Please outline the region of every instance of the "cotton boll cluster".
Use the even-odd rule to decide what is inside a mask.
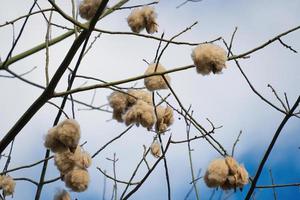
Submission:
[[[220,187],[225,190],[226,190],[234,189],[238,187],[242,189],[244,185],[248,184],[248,173],[245,168],[241,165],[238,164],[236,160],[235,160],[231,157],[228,156],[224,159],[217,159],[213,161],[209,164],[208,168],[204,177],[205,184],[209,187]]]
[[[87,152],[82,150],[80,146],[78,146],[75,152],[68,151],[59,153],[56,153],[54,157],[55,161],[55,164],[60,172],[63,176],[63,179],[67,187],[71,188],[72,190],[77,192],[81,192],[87,189],[89,181],[89,175],[87,169],[91,164],[92,161],[90,156]]]
[[[150,105],[152,105],[152,93],[149,92],[145,90],[128,90],[128,99],[129,105],[133,105],[139,100],[141,100],[145,102]]]
[[[113,92],[108,98],[109,104],[113,109],[113,118],[120,122],[124,122],[128,126],[131,124],[135,124],[138,126],[140,125],[150,130],[156,122],[156,131],[160,132],[165,132],[167,128],[173,123],[173,110],[169,107],[164,108],[161,106],[157,106],[157,119],[156,119],[154,107],[152,103],[152,93],[146,90],[135,90],[131,89],[126,92]]]
[[[66,174],[67,173],[76,167],[83,169],[84,169],[88,168],[91,164],[92,161],[90,156],[86,151],[82,151],[81,147],[79,145],[74,153],[67,151],[55,154],[54,157],[55,164],[62,175]]]
[[[158,28],[156,21],[157,15],[153,8],[148,6],[143,6],[145,7],[134,9],[128,17],[127,20],[129,26],[133,32],[138,33],[142,31],[145,28],[148,33],[151,34],[157,32]]]
[[[147,103],[147,104],[151,104],[152,100],[152,95],[148,91],[140,90],[129,90],[126,92],[121,92],[117,91],[112,93],[108,98],[109,104],[113,109],[113,119],[115,119],[119,122],[123,122],[125,113],[134,105],[135,105],[138,100],[140,100]]]
[[[67,187],[71,188],[73,191],[80,192],[86,190],[88,186],[89,180],[89,175],[87,169],[91,164],[92,159],[89,154],[85,151],[78,145],[80,138],[80,127],[78,123],[73,119],[66,119],[60,123],[56,126],[50,129],[45,139],[45,147],[50,148],[54,153],[55,151],[54,160],[55,164],[60,172]]]
[[[225,63],[227,60],[227,55],[225,50],[217,45],[208,43],[209,44],[202,44],[196,47],[193,51],[191,55],[197,70],[197,72],[203,75],[207,75],[211,73],[212,71],[215,75],[215,73],[219,73],[223,70],[222,69],[226,67]]]
[[[74,152],[79,142],[80,136],[80,127],[78,123],[73,119],[66,119],[54,127],[49,130],[47,136],[46,134],[45,142],[44,144],[46,148],[48,148],[53,152],[63,152],[69,149]]]
[[[113,92],[108,98],[109,104],[113,109],[113,119],[115,119],[120,122],[123,122],[122,116],[126,110],[128,106],[128,95],[124,93],[118,92]]]
[[[224,159],[217,159],[213,161],[212,161],[208,167],[208,168],[204,177],[205,182],[208,187],[216,187],[220,186],[224,184],[227,178],[229,169]]]
[[[157,116],[156,129],[159,133],[162,133],[166,131],[168,127],[172,124],[174,120],[173,115],[173,109],[168,106],[164,108],[163,106],[158,106],[156,109]]]
[[[152,91],[162,89],[167,89],[168,87],[168,86],[162,76],[152,76],[144,79],[144,83],[146,87],[149,91]],[[147,75],[151,74],[155,72],[164,72],[167,70],[160,64],[158,64],[154,63],[149,65],[145,73],[145,75]],[[166,80],[170,83],[170,77],[167,75],[165,75]]]
[[[54,128],[49,129],[47,134],[45,138],[44,146],[47,148],[48,148],[53,152],[63,152],[67,150],[68,149],[63,143],[58,140],[57,135],[57,131],[56,127],[52,127]]]
[[[145,27],[147,32],[151,34],[155,33],[156,32],[157,32],[158,27],[156,21],[157,15],[155,11],[154,12],[154,8],[148,6],[144,6],[142,9],[143,15],[145,19],[145,23],[146,25]]]
[[[65,190],[61,190],[63,191],[60,191],[55,195],[54,200],[71,200],[70,194]]]
[[[155,122],[155,116],[154,112],[153,107],[154,106],[150,105],[144,101],[140,100],[137,100],[135,104],[125,113],[124,118],[125,123],[127,126],[134,123],[138,126],[141,124],[141,125],[149,130],[151,129]]]
[[[67,187],[71,188],[73,191],[77,192],[81,192],[86,190],[88,186],[90,178],[89,179],[89,174],[87,170],[86,169],[74,168],[74,169],[70,171],[64,176],[64,180]]]
[[[96,12],[102,1],[103,0],[84,0],[80,3],[79,8],[79,13],[81,17],[87,20],[89,20],[93,18],[96,13]]]
[[[3,191],[3,194],[6,196],[12,195],[14,192],[16,183],[15,182],[12,177],[11,177],[7,175],[2,175],[4,176],[0,176],[0,187]]]
[[[151,145],[150,147],[150,151],[153,156],[157,158],[159,158],[161,154],[161,146],[159,142],[155,139]]]

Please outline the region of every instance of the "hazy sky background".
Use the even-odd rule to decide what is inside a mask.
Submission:
[[[224,128],[218,130],[215,136],[229,152],[240,130],[243,132],[235,154],[236,159],[245,165],[252,177],[255,173],[258,164],[274,133],[284,116],[263,102],[252,92],[232,60],[222,74],[205,76],[197,74],[194,69],[171,74],[173,87],[186,107],[192,105],[194,116],[204,127],[210,128],[207,118]],[[184,0],[162,1],[154,7],[158,14],[159,32],[153,35],[159,37],[164,31],[166,39],[171,37],[197,21],[198,25],[177,39],[181,41],[198,42],[209,41],[220,36],[229,41],[234,28],[238,28],[232,51],[237,54],[244,52],[257,46],[277,35],[300,24],[300,0],[281,1],[277,0],[204,0],[198,3],[188,3],[179,9],[175,8]],[[147,66],[142,59],[152,62],[159,41],[131,36],[110,35],[102,34],[82,62],[78,74],[92,76],[109,81],[117,80],[143,74]],[[250,59],[239,60],[243,69],[257,90],[276,105],[280,105],[266,84],[271,84],[281,96],[286,92],[292,105],[300,93],[299,82],[300,78],[299,55],[292,52],[275,42],[262,50],[251,55]],[[88,190],[82,194],[72,193],[72,198],[95,200],[102,199],[104,177],[96,170],[97,166],[107,170],[108,174],[112,175],[112,163],[106,159],[116,153],[119,160],[117,164],[117,175],[120,180],[128,180],[143,152],[143,144],[148,146],[152,143],[153,134],[140,127],[134,127],[130,132],[110,146],[93,160],[93,164],[89,169],[91,176],[91,182]],[[299,135],[300,126],[299,119],[291,119],[286,125],[265,167],[259,184],[271,184],[267,169],[272,168],[275,183],[289,183],[300,182]],[[58,109],[46,104],[22,130],[15,141],[11,168],[34,162],[44,158],[43,137],[52,125]],[[40,94],[41,90],[14,79],[0,78],[2,97],[0,101],[0,134],[2,138],[12,126]],[[82,128],[82,141],[88,141],[84,148],[92,154],[108,141],[126,129],[125,125],[111,120],[111,114],[98,111],[79,111],[83,106],[75,104],[76,117]],[[187,145],[172,145],[167,154],[173,199],[183,199],[190,188],[191,175],[189,167]],[[168,198],[163,163],[161,162],[154,172],[132,199],[151,199],[160,200]],[[30,18],[14,54],[18,54],[44,41],[46,32],[46,22],[40,14]],[[45,85],[44,67],[45,63],[45,51],[41,51],[12,65],[9,68],[19,74],[38,66],[35,70],[24,77],[38,83]],[[168,69],[193,64],[190,55],[194,46],[170,45],[160,61]],[[192,142],[194,167],[196,172],[202,168],[202,176],[209,162],[220,156],[204,141]],[[0,8],[0,24],[27,13],[33,1],[4,0]],[[97,28],[114,31],[130,31],[125,20],[131,10],[121,10],[107,17],[97,24]],[[69,49],[75,36],[72,36],[50,48],[50,74],[54,73]],[[4,60],[11,46],[12,38],[12,26],[0,27],[0,57]],[[14,200],[34,199],[35,186],[30,183],[18,181]],[[176,115],[171,131],[163,136],[166,141],[171,132],[174,140],[185,139],[185,123]],[[14,177],[27,177],[38,181],[42,164],[33,168],[10,173]],[[298,199],[300,194],[298,188],[276,189],[279,199]],[[45,186],[41,199],[51,199],[57,188],[63,188],[63,182],[59,181]],[[300,30],[281,39],[300,52]],[[100,89],[96,91],[95,106],[106,104],[110,90]],[[198,183],[201,199],[208,199],[212,191],[200,179]],[[73,95],[77,99],[89,103],[93,95],[93,90]],[[51,160],[47,174],[47,179],[56,178],[59,174]],[[272,199],[272,190],[257,191],[257,199]],[[56,1],[66,13],[71,14],[71,1]],[[53,21],[64,26],[73,27],[55,12]],[[78,79],[73,87],[92,84],[94,82]],[[106,199],[110,199],[112,182],[107,180]],[[246,187],[243,193],[237,191],[230,199],[240,199],[245,196]],[[52,27],[53,38],[67,31]],[[66,86],[66,76],[62,80],[57,91],[63,91]],[[50,7],[46,0],[40,0],[39,4],[44,8]],[[127,4],[132,5],[151,2],[134,0]],[[15,24],[16,35],[22,24],[22,20]],[[71,117],[71,108],[69,102],[66,111]],[[145,167],[138,175],[141,179],[145,172]],[[179,108],[172,96],[169,101]],[[60,98],[51,100],[60,105]],[[216,193],[215,199],[222,195],[220,191]],[[154,163],[155,159],[149,156],[149,162]],[[137,86],[143,86],[143,81],[139,81]],[[193,192],[188,199],[195,199]],[[113,5],[116,1],[110,1],[108,5]],[[94,33],[90,41],[98,34]],[[2,167],[5,159],[1,159]],[[197,133],[193,128],[191,133]],[[162,91],[163,95],[169,91]],[[7,74],[1,71],[1,75]],[[221,42],[216,43],[223,46]]]

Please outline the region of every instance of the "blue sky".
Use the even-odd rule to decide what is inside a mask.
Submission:
[[[233,62],[229,61],[226,70],[220,75],[201,76],[192,69],[179,73],[171,74],[172,85],[185,106],[192,105],[194,116],[204,127],[209,128],[206,118],[210,119],[217,125],[224,125],[215,136],[229,152],[240,130],[244,131],[235,153],[237,160],[245,165],[251,176],[253,176],[268,144],[284,116],[273,109],[259,99],[250,89]],[[232,50],[236,53],[242,53],[259,45],[276,35],[300,24],[300,0],[283,1],[279,0],[204,0],[199,3],[189,3],[179,9],[175,9],[183,0],[162,0],[155,7],[158,14],[159,32],[154,35],[158,37],[164,32],[167,39],[171,37],[197,21],[198,25],[177,39],[181,41],[200,42],[214,39],[221,36],[228,41],[235,27],[239,27]],[[105,35],[104,33],[84,59],[78,73],[84,75],[97,77],[110,81],[143,74],[147,66],[142,59],[152,62],[158,43],[157,41],[130,36]],[[300,57],[276,42],[262,50],[253,54],[250,59],[239,60],[243,68],[257,90],[276,105],[280,105],[266,84],[271,84],[281,96],[286,92],[292,105],[300,93],[299,81],[300,67]],[[106,159],[116,153],[119,160],[117,166],[118,177],[122,180],[128,180],[136,164],[140,159],[143,152],[143,145],[149,146],[154,135],[141,128],[134,127],[123,139],[117,141],[95,158],[90,169],[91,181],[89,189],[81,194],[72,193],[72,198],[95,200],[102,199],[103,175],[96,170],[97,165],[112,175],[111,163]],[[271,166],[275,183],[289,183],[300,182],[299,157],[300,126],[299,119],[291,119],[283,130],[266,165],[258,184],[271,184],[268,170]],[[40,160],[44,157],[43,137],[52,125],[57,109],[49,105],[45,105],[24,128],[16,139],[11,168]],[[38,96],[41,91],[15,79],[0,78],[1,91],[5,91],[5,98],[0,98],[0,136],[2,137]],[[101,146],[125,129],[125,125],[110,120],[112,114],[96,111],[76,111],[76,118],[80,124],[83,132],[81,141],[88,141],[84,148],[92,154]],[[169,166],[173,199],[183,199],[190,187],[191,178],[186,145],[170,146],[167,158]],[[132,199],[149,199],[162,200],[167,198],[163,164],[161,162],[158,167]],[[14,53],[16,54],[44,41],[46,26],[43,17],[38,15],[30,19],[27,27]],[[37,65],[37,69],[24,77],[44,85],[45,52],[42,51],[12,65],[10,69],[18,73],[22,73]],[[160,62],[169,69],[192,64],[190,55],[194,47],[186,46],[170,45]],[[201,168],[203,174],[209,162],[220,156],[204,141],[192,142],[194,167],[196,171]],[[5,0],[4,4],[0,7],[0,20],[1,24],[27,12],[31,5],[32,1]],[[107,17],[97,24],[97,28],[115,31],[129,31],[126,20],[130,10],[124,10]],[[69,48],[74,37],[70,37],[61,43],[50,48],[50,74],[53,75]],[[18,182],[14,200],[34,199],[34,187],[28,182]],[[0,57],[4,59],[10,47],[12,38],[11,25],[0,29],[1,44],[0,49]],[[176,116],[171,131],[174,141],[186,138],[184,122]],[[275,189],[279,199],[296,199],[299,195],[299,188]],[[28,177],[38,180],[41,165],[34,168],[12,173],[13,177]],[[300,30],[281,39],[300,52]],[[51,199],[57,188],[63,188],[62,181],[45,186],[41,199]],[[101,89],[96,92],[95,105],[105,105],[111,90]],[[202,199],[208,199],[211,193],[201,179],[198,185]],[[273,199],[273,194],[271,189],[258,191],[257,199]],[[90,91],[74,95],[79,100],[90,102],[94,92]],[[47,174],[49,180],[59,175],[51,160]],[[64,11],[71,15],[71,7],[68,1],[56,1]],[[233,195],[231,199],[243,199],[248,188]],[[54,15],[54,21],[65,26],[72,26],[57,15]],[[112,182],[107,180],[106,199],[110,199]],[[90,81],[76,80],[75,86],[94,84]],[[60,35],[64,30],[53,27],[52,37]],[[61,81],[57,91],[63,91],[67,81]],[[127,5],[132,5],[150,2],[134,0]],[[40,0],[40,5],[45,8],[50,6],[45,0]],[[71,114],[71,108],[69,103],[66,108],[66,113]],[[144,167],[137,177],[142,177],[146,171]],[[16,32],[21,27],[21,22],[15,24]],[[178,107],[172,96],[169,101]],[[149,162],[154,163],[155,159],[149,156]],[[165,141],[171,133],[167,133],[164,137]],[[143,81],[139,81],[137,86],[142,86]],[[192,193],[189,199],[196,199]],[[52,99],[59,104],[60,99]],[[76,110],[84,107],[76,105]],[[117,1],[109,1],[111,5]],[[169,91],[162,91],[163,95]],[[192,133],[197,132],[192,128]],[[219,191],[215,197],[219,197]]]

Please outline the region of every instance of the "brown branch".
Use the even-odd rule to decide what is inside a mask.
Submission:
[[[170,144],[171,137],[170,136],[166,146],[165,150],[162,155],[161,158],[160,156],[152,167],[146,174],[137,186],[128,193],[123,199],[124,200],[128,199],[131,196],[138,190],[147,179],[154,170],[158,164],[163,158],[167,152],[168,149]]]
[[[253,49],[241,54],[237,55],[233,55],[228,58],[228,60],[234,60],[236,59],[245,57],[261,49],[278,40],[282,37],[286,35],[299,29],[300,29],[300,26],[296,26],[298,27],[295,27],[278,35],[271,39],[259,46]]]
[[[43,159],[41,160],[36,162],[28,165],[25,165],[23,166],[10,169],[7,170],[2,172],[3,173],[0,173],[1,175],[15,171],[27,168],[30,168],[35,166],[39,164],[44,162],[45,160],[45,159]],[[46,160],[48,160],[53,158],[53,156],[49,156],[51,157],[46,158]]]
[[[131,183],[137,172],[139,168],[143,162],[144,160],[145,162],[145,158],[148,154],[150,150],[150,148],[147,149],[147,150],[143,152],[142,158],[138,164],[137,165],[130,178],[128,182]],[[124,199],[123,198],[126,193],[128,188],[129,188],[129,184],[127,184],[122,194],[121,195],[120,199]],[[147,163],[148,162],[146,162],[148,170],[149,172],[150,170],[150,169]],[[145,150],[145,145],[144,148]]]
[[[19,17],[15,19],[10,21],[6,21],[5,23],[0,25],[0,28],[10,24],[13,24],[19,20],[27,17],[30,16],[41,13],[52,11],[54,11],[54,10],[53,8],[49,8],[47,9],[40,10],[38,11],[32,12],[29,14],[24,15]]]
[[[134,125],[129,126],[125,131],[124,131],[116,137],[111,140],[108,142],[103,146],[96,152],[92,155],[92,158],[96,157],[101,151],[105,149],[105,148],[116,140],[120,138],[131,129]]]
[[[290,50],[295,53],[299,53],[295,50],[290,46],[286,44],[279,38],[278,41],[286,48]]]
[[[236,65],[245,79],[252,91],[261,99],[266,103],[268,104],[275,109],[280,112],[284,114],[285,114],[287,113],[283,110],[279,108],[272,103],[260,94],[254,87],[251,83],[250,81],[244,72],[239,63],[237,60],[237,59],[234,58],[234,60],[236,64]],[[225,40],[223,40],[223,42],[225,45],[227,49],[228,50],[229,50],[229,46],[227,44]],[[231,50],[230,54],[233,55],[232,51]]]
[[[67,94],[72,94],[84,91],[86,91],[98,88],[106,88],[110,86],[113,86],[122,84],[130,82],[135,81],[149,77],[160,75],[162,75],[170,73],[174,73],[175,72],[185,70],[196,67],[193,65],[189,65],[177,68],[176,68],[162,72],[157,72],[145,75],[142,75],[126,79],[116,81],[108,82],[110,83],[97,84],[89,86],[82,87],[73,89],[63,92],[58,92],[53,95],[53,97],[58,97],[63,96]]]
[[[232,150],[231,156],[234,157],[234,153],[235,149],[236,146],[239,141],[240,137],[242,133],[242,130],[241,130],[238,135],[233,145]]]
[[[146,6],[154,5],[159,3],[159,1],[153,1],[155,2],[151,2],[146,4],[141,4],[132,6],[122,7],[115,9],[116,10],[132,9],[135,8]]]
[[[271,180],[271,184],[274,185],[274,181],[272,171],[273,170],[269,169],[269,172]],[[275,188],[272,188],[273,192],[274,200],[277,200],[277,196]]]
[[[290,183],[288,184],[280,184],[264,185],[260,185],[255,187],[255,188],[260,189],[270,189],[275,188],[290,187],[299,187],[300,185],[300,183]]]
[[[288,111],[288,110],[286,106],[279,96],[278,95],[275,89],[269,84],[268,83],[267,87],[271,88],[272,91],[275,96],[282,106],[287,113]]]
[[[46,89],[44,91],[38,98],[29,108],[15,124],[0,142],[0,155],[3,151],[7,146],[16,136],[21,130],[35,114],[52,96],[57,85],[62,76],[69,65],[73,59],[77,51],[81,45],[90,35],[97,21],[97,17],[95,19],[91,21],[89,30],[84,30],[79,36],[73,43],[67,54],[61,64],[58,68]],[[104,7],[98,7],[103,10],[99,10],[99,11],[103,11]],[[107,0],[102,1],[107,3],[108,0]],[[100,15],[102,12],[98,13],[96,15]],[[105,3],[101,4],[102,5]]]
[[[22,178],[24,177],[20,178],[15,178],[12,180],[17,181],[26,181],[31,183],[37,186],[38,186],[38,183],[37,182],[33,180],[28,178]]]
[[[286,123],[293,115],[294,110],[297,108],[300,101],[300,95],[291,109],[286,115],[280,124],[273,137],[260,163],[256,173],[255,177],[254,177],[249,190],[245,199],[245,200],[249,200],[251,198],[252,194],[253,193],[256,186],[256,184],[259,178],[263,168],[278,138],[283,128]]]
[[[110,179],[119,183],[130,185],[136,185],[140,183],[141,182],[128,182],[120,180],[117,179],[109,175],[99,167],[96,168],[106,177]]]

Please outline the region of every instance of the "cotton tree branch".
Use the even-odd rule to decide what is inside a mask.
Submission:
[[[5,66],[10,58],[20,38],[23,33],[25,27],[32,11],[35,6],[37,2],[37,0],[35,0],[30,9],[28,14],[25,19],[25,21],[23,23],[19,33],[17,37],[14,41],[12,46],[4,62],[3,61],[3,65],[1,62],[1,65]]]
[[[209,134],[206,133],[208,133],[205,128],[202,127],[188,112],[185,108],[176,94],[174,90],[168,82],[164,76],[161,76],[164,78],[165,82],[168,86],[169,89],[175,98],[180,107],[184,112],[183,118],[184,117],[188,117],[191,121],[193,125],[202,135],[207,142],[221,155],[224,156],[228,155],[227,152],[221,144],[214,138]],[[218,145],[219,147],[219,148],[217,147]],[[207,138],[206,136],[207,134]]]
[[[1,173],[0,173],[1,175],[15,171],[18,171],[19,170],[33,167],[39,164],[44,162],[46,160],[44,159],[41,160],[36,162],[28,165],[20,166],[22,167],[18,167],[11,169],[7,169],[9,170],[4,171]],[[47,158],[45,159],[48,160],[53,158],[53,156],[51,156]]]
[[[35,185],[36,186],[38,186],[38,183],[35,181],[31,179],[27,178],[20,177],[22,178],[14,178],[14,181],[26,181],[31,183]]]
[[[126,200],[134,194],[142,185],[147,179],[154,170],[158,164],[163,158],[167,152],[168,149],[170,144],[171,137],[169,137],[169,139],[166,145],[166,146],[165,150],[161,156],[162,157],[159,157],[155,163],[151,168],[146,174],[137,186],[128,193],[123,199],[124,200]]]
[[[259,46],[244,53],[237,55],[233,55],[228,58],[228,60],[234,60],[239,58],[243,58],[261,49],[262,49],[272,43],[278,40],[282,37],[299,29],[300,29],[300,26],[297,26],[293,28],[278,35],[271,39]]]
[[[182,112],[174,108],[171,104],[166,101],[165,102],[175,111],[183,117],[190,121],[191,121],[192,125],[198,130],[201,135],[202,136],[196,136],[195,139],[202,138],[204,138],[220,155],[224,156],[228,155],[226,151],[219,142],[212,137],[211,134],[214,133],[215,129],[222,128],[222,126],[216,127],[214,127],[212,123],[208,120],[212,126],[212,130],[208,131],[199,124],[188,112],[183,106],[183,105],[179,99],[171,86],[168,82],[166,82],[171,92],[175,98],[180,107],[182,111]],[[217,145],[222,149],[220,150],[213,142],[217,143]],[[188,141],[180,141],[177,143],[183,143]],[[214,142],[210,141],[210,137],[213,141]],[[158,94],[160,96],[161,100],[163,98]]]
[[[278,41],[286,48],[290,50],[295,53],[299,53],[295,50],[290,46],[285,43],[279,38]]]
[[[95,19],[91,21],[89,30],[84,30],[79,36],[73,43],[70,49],[61,64],[58,68],[46,89],[44,91],[38,98],[29,108],[4,137],[1,141],[0,144],[0,154],[2,153],[7,146],[16,136],[21,130],[28,122],[41,107],[51,98],[58,83],[65,71],[73,59],[77,51],[80,47],[83,42],[89,37],[97,21],[98,17],[101,13],[104,8],[105,7],[99,7],[99,9],[102,9],[100,13],[97,13],[97,15]],[[107,0],[102,1],[107,3],[108,0]],[[102,3],[101,5],[107,5],[103,3]]]
[[[161,51],[159,55],[158,54],[161,45],[161,41],[160,41],[155,58],[156,65],[155,68],[154,73],[156,72],[158,65],[163,54],[169,45],[174,39],[183,34],[189,30],[197,24],[199,22],[194,22],[192,25],[186,28],[182,31],[172,37],[168,43],[167,41],[167,43]],[[164,165],[166,178],[168,193],[168,199],[171,200],[171,190],[170,183],[169,172],[168,168],[167,161],[166,157],[164,157]],[[162,152],[164,152],[164,147],[162,141],[161,134],[158,134],[158,136],[161,147]],[[156,105],[155,100],[155,94],[156,93],[152,92],[152,101],[153,105]],[[157,107],[154,107],[155,115],[156,119],[158,119],[157,112]],[[168,84],[166,79],[164,75],[161,75],[164,80],[166,84]],[[164,34],[162,34],[161,39],[162,39]]]
[[[181,7],[189,2],[200,2],[204,0],[187,0],[185,1],[184,2],[177,6],[176,7],[177,9]]]
[[[283,128],[287,122],[293,115],[293,113],[296,109],[297,108],[300,101],[300,95],[298,98],[291,109],[286,115],[280,124],[273,137],[260,163],[254,178],[252,182],[249,190],[245,199],[248,200],[250,199],[253,193],[255,188],[256,188],[256,184],[259,178],[263,168],[278,138]]]
[[[106,88],[110,86],[113,86],[131,82],[134,81],[135,81],[149,77],[160,75],[162,75],[179,71],[187,70],[188,69],[196,67],[193,65],[188,65],[182,67],[176,68],[162,72],[157,72],[146,75],[142,75],[126,79],[114,81],[107,83],[96,84],[94,85],[88,86],[72,89],[68,91],[55,93],[53,96],[54,97],[58,97],[63,96],[67,94],[72,94],[84,91],[86,91],[98,88]]]
[[[196,199],[198,200],[200,199],[199,194],[198,188],[197,187],[196,178],[194,174],[194,170],[192,156],[192,151],[193,151],[191,147],[190,140],[190,134],[191,122],[186,119],[188,118],[183,118],[185,119],[186,127],[187,142],[188,149],[189,161],[191,173],[193,186],[195,193]],[[191,114],[192,117],[193,113],[193,111]]]
[[[104,145],[92,155],[92,158],[96,157],[101,151],[105,149],[105,148],[116,140],[120,138],[130,130],[133,126],[132,124],[131,126],[130,126],[120,134],[116,137],[111,140]]]
[[[238,135],[233,145],[232,150],[231,156],[234,157],[234,153],[236,146],[240,139],[241,133],[242,135],[242,130],[241,130]]]
[[[245,79],[252,91],[261,99],[266,103],[278,111],[284,114],[286,114],[286,112],[275,105],[268,100],[259,93],[252,84],[244,72],[237,59],[234,59],[234,60],[236,64],[236,65]],[[223,42],[225,45],[228,51],[229,51],[229,47],[224,39]],[[233,55],[232,51],[230,51],[230,54]]]
[[[97,9],[95,14],[91,20],[89,25],[89,29],[83,31],[75,40],[75,42],[82,37],[83,38],[81,43],[78,47],[74,49],[75,53],[70,57],[70,61],[66,66],[64,69],[65,70],[67,69],[74,56],[81,45],[82,44],[83,44],[82,48],[76,63],[74,69],[71,73],[68,78],[68,83],[67,90],[71,89],[76,76],[77,70],[78,70],[88,43],[88,41],[93,30],[97,22],[99,17],[102,13],[106,6],[109,0],[105,0],[103,1],[102,1]],[[44,184],[43,184],[47,168],[48,162],[48,160],[45,160],[43,166],[41,173],[39,184],[36,192],[35,199],[35,200],[39,200],[42,190]],[[63,110],[67,101],[68,95],[65,95],[62,101],[60,108],[56,117],[54,121],[54,127],[58,123],[61,116]],[[72,104],[72,108],[73,118],[75,118],[74,113],[74,106],[72,97],[70,94]],[[45,154],[45,158],[49,157],[50,153],[50,149],[47,149]],[[60,75],[60,76],[58,80],[60,79],[64,72]],[[55,85],[52,92],[53,92],[56,86]],[[52,79],[49,85],[49,87],[51,83],[53,79]],[[55,74],[53,78],[55,78]],[[46,89],[47,90],[48,86]]]
[[[274,185],[274,181],[272,171],[270,167],[269,172],[271,180],[271,184]],[[274,200],[277,200],[277,196],[275,188],[272,189],[273,191]]]
[[[119,183],[130,185],[136,185],[140,183],[141,182],[128,182],[120,180],[117,179],[109,175],[99,167],[96,168],[106,177],[112,180],[113,181],[115,181]]]
[[[45,42],[42,43],[30,49],[12,57],[7,60],[6,64],[0,62],[0,70],[2,70],[6,68],[8,68],[8,66],[18,61],[35,53],[47,47]],[[75,33],[75,30],[73,29],[61,35],[56,37],[49,41],[48,45],[49,47],[67,38]],[[112,7],[106,10],[105,11],[101,17],[102,18],[108,15],[114,11],[115,9],[120,7],[125,4],[129,0],[121,0]]]
[[[271,88],[271,89],[275,96],[282,106],[287,113],[289,111],[287,107],[278,95],[275,89],[269,84],[268,83],[267,87]]]
[[[45,9],[29,13],[30,14],[23,15],[15,19],[10,21],[6,21],[5,23],[0,25],[0,28],[6,26],[10,24],[13,24],[21,19],[25,18],[29,16],[33,16],[33,15],[46,12],[53,11],[55,10],[52,8],[48,8],[46,9]]]
[[[287,184],[280,184],[264,185],[259,185],[254,188],[261,189],[268,189],[277,188],[292,187],[299,187],[300,185],[300,183],[291,183]]]
[[[148,154],[150,150],[150,149],[149,147],[146,151],[146,147],[144,145],[144,151],[142,157],[142,158],[137,165],[130,178],[128,182],[129,183],[131,183],[135,176],[138,170]],[[125,195],[130,185],[128,184],[127,184],[124,190],[121,195],[120,199],[124,199],[123,198]],[[149,172],[150,170],[150,169],[147,163],[146,163],[148,170]]]
[[[159,1],[153,1],[155,2],[151,2],[146,4],[142,4],[131,6],[122,7],[115,9],[118,10],[131,9],[140,7],[154,5],[159,3]]]
[[[192,138],[191,138],[184,140],[177,140],[179,141],[175,140],[171,140],[171,143],[174,144],[180,144],[190,142],[195,140],[202,139],[212,133],[208,133],[200,136],[195,136]]]

